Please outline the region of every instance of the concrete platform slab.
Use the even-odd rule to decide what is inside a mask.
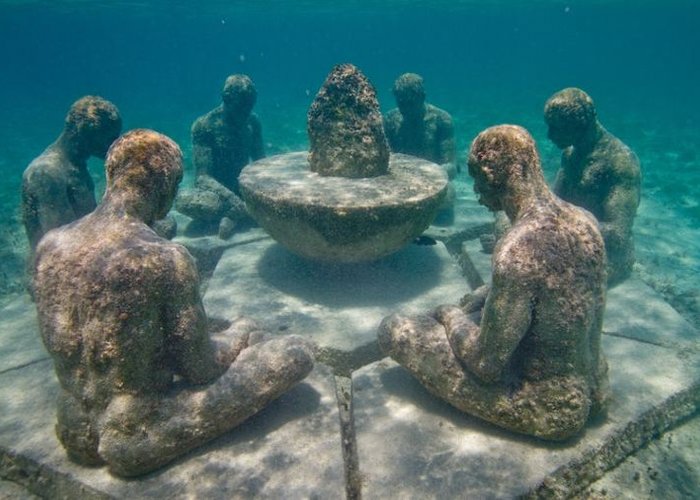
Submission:
[[[310,261],[294,255],[270,238],[262,237],[226,250],[222,256],[210,281],[204,300],[205,309],[209,315],[229,319],[238,315],[247,315],[261,322],[273,331],[300,334],[316,342],[321,349],[329,349],[347,353],[376,342],[376,330],[382,318],[397,309],[419,312],[446,302],[456,301],[469,290],[455,261],[440,241],[433,245],[410,244],[401,250],[378,261],[360,264],[332,264]]]
[[[6,303],[0,310],[0,374],[11,369],[38,361],[48,359],[48,355],[44,349],[39,332],[35,305],[30,299],[28,294],[21,294]]]
[[[614,399],[607,418],[592,423],[580,439],[560,446],[506,432],[474,418],[465,415],[431,395],[402,368],[387,358],[353,373],[355,420],[360,467],[364,482],[364,494],[368,498],[511,498],[522,495],[565,497],[581,488],[623,459],[627,454],[683,416],[692,413],[700,401],[700,363],[682,359],[674,350],[632,340],[607,336],[602,343],[612,368],[610,376]]]
[[[318,364],[307,379],[237,428],[158,471],[136,480],[124,480],[113,477],[103,468],[85,468],[69,462],[54,433],[57,383],[50,360],[2,373],[0,377],[0,475],[24,485],[44,498],[194,498],[223,499],[247,497],[266,498],[340,498],[344,491],[343,465],[338,416],[332,372],[328,367]]]
[[[633,276],[608,291],[604,325],[604,331],[660,345],[679,348],[683,347],[700,346],[700,336],[695,328],[672,307],[659,296],[655,291],[636,276]]]

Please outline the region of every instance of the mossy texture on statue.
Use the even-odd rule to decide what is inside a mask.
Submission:
[[[590,96],[578,88],[566,88],[552,95],[546,102],[544,113],[550,139],[562,150],[561,167],[557,174],[553,191],[563,199],[589,211],[597,218],[605,243],[608,261],[608,283],[612,286],[630,276],[635,259],[633,233],[632,228],[641,197],[641,171],[639,161],[634,152],[602,126],[598,119],[594,103]]]
[[[375,91],[368,79],[352,64],[341,64],[334,67],[319,91],[308,112],[308,131],[310,146],[309,162],[311,171],[324,176],[339,176],[352,178],[371,177],[387,174],[389,159],[389,147],[384,132],[380,110]]]
[[[339,262],[357,262],[375,260],[396,251],[417,236],[429,226],[446,195],[448,184],[447,175],[439,165],[419,158],[401,154],[390,155],[375,91],[365,76],[354,65],[342,64],[334,67],[324,83],[308,113],[308,129],[311,153],[292,153],[259,160],[244,169],[239,178],[241,194],[252,217],[278,241],[295,253],[310,259]]]
[[[300,152],[266,158],[245,168],[240,178],[241,191],[251,215],[278,241],[297,254],[317,260],[343,262],[359,262],[377,259],[397,250],[409,242],[429,226],[447,192],[447,176],[439,166],[430,162],[406,155],[391,155],[388,174],[379,177],[355,179],[320,176],[310,171],[306,153]]]
[[[70,458],[78,463],[96,465],[106,463],[115,475],[134,476],[149,472],[236,426],[306,376],[314,364],[308,344],[296,335],[269,340],[252,319],[234,318],[226,330],[211,335],[199,292],[199,279],[193,258],[184,247],[159,237],[148,225],[163,217],[170,208],[182,175],[182,154],[175,142],[151,130],[133,130],[117,140],[110,149],[106,160],[107,190],[97,210],[73,223],[51,231],[38,244],[35,277],[36,302],[42,340],[52,358],[61,389],[58,396],[57,433]]]
[[[480,203],[493,211],[504,210],[513,225],[494,248],[492,285],[483,287],[463,299],[464,306],[443,305],[425,314],[414,316],[394,314],[384,319],[379,327],[379,344],[383,351],[410,371],[427,389],[459,409],[510,430],[550,440],[566,440],[581,432],[589,418],[604,410],[608,398],[607,365],[600,349],[600,340],[605,300],[605,255],[603,241],[594,219],[586,212],[554,196],[546,185],[533,139],[527,131],[517,126],[503,125],[483,131],[472,143],[468,165]]]

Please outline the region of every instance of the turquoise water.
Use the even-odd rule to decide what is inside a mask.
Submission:
[[[114,102],[122,112],[125,128],[150,127],[172,136],[189,156],[191,121],[216,105],[225,76],[242,71],[252,77],[260,93],[256,110],[261,119],[268,154],[306,147],[305,112],[328,71],[337,62],[351,62],[359,66],[376,86],[383,110],[393,107],[390,86],[396,76],[409,70],[424,75],[429,101],[451,112],[455,121],[459,158],[463,161],[469,142],[482,128],[505,121],[526,126],[538,141],[549,177],[557,169],[559,152],[547,141],[542,116],[543,103],[554,91],[567,86],[580,86],[594,98],[603,124],[635,150],[642,160],[645,195],[656,197],[690,228],[700,226],[697,191],[700,66],[694,58],[700,43],[696,22],[700,8],[690,1],[627,2],[405,1],[287,2],[279,0],[241,2],[169,2],[5,1],[0,3],[0,110],[0,212],[5,225],[0,233],[2,291],[16,290],[17,267],[22,259],[23,236],[16,228],[21,172],[58,135],[68,106],[81,95],[98,94]],[[98,188],[102,182],[102,164],[94,160],[90,163]]]
[[[537,139],[549,178],[558,166],[559,153],[547,140],[541,109],[548,96],[565,86],[578,86],[594,97],[602,123],[636,151],[642,160],[645,196],[672,210],[673,223],[696,229],[700,226],[698,199],[698,124],[700,68],[695,58],[700,39],[696,24],[700,10],[692,1],[625,2],[407,1],[284,2],[286,1],[186,2],[5,1],[0,3],[0,110],[0,212],[4,224],[0,233],[2,292],[18,290],[17,277],[25,249],[17,215],[21,172],[59,134],[68,106],[83,94],[98,94],[114,102],[123,114],[124,128],[149,127],[167,134],[178,142],[189,159],[191,121],[218,104],[220,90],[227,74],[243,72],[251,76],[260,92],[256,111],[261,119],[268,154],[306,148],[305,111],[330,68],[338,62],[354,62],[375,84],[384,111],[394,106],[390,88],[395,77],[407,70],[423,74],[429,101],[449,111],[454,117],[459,158],[463,162],[470,140],[484,127],[505,122],[525,125]],[[103,184],[102,164],[94,159],[90,163],[98,188]],[[696,262],[689,269],[697,274]]]
[[[0,1],[0,301],[23,293],[22,275],[27,248],[18,212],[22,171],[59,134],[69,105],[84,94],[97,94],[117,104],[127,129],[149,127],[171,136],[184,150],[188,169],[183,185],[192,183],[190,127],[194,119],[216,106],[225,77],[234,73],[248,73],[258,88],[256,112],[261,119],[267,154],[306,149],[306,111],[329,70],[337,63],[352,62],[375,84],[383,111],[395,107],[390,88],[396,76],[409,71],[423,75],[429,101],[453,114],[459,162],[463,164],[470,141],[484,128],[501,122],[526,126],[538,142],[546,174],[550,181],[559,165],[560,152],[548,141],[541,111],[548,96],[562,88],[576,85],[594,98],[601,123],[638,153],[643,171],[642,202],[635,226],[638,264],[634,271],[696,327],[700,326],[700,114],[700,29],[700,3],[692,1],[431,1],[427,0],[361,1],[163,1]],[[99,191],[104,186],[103,163],[92,158],[89,165]],[[472,184],[464,172],[458,182]]]

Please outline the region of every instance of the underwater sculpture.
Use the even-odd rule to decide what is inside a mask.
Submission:
[[[357,262],[377,259],[401,248],[428,227],[445,195],[448,177],[439,165],[407,155],[390,154],[374,89],[364,75],[351,63],[334,66],[308,111],[308,129],[311,151],[286,154],[260,160],[244,168],[239,178],[241,193],[252,216],[276,240],[297,254],[313,259],[340,262]]]
[[[87,167],[87,160],[92,156],[104,158],[109,147],[121,132],[122,122],[119,112],[114,104],[98,96],[85,96],[73,103],[65,119],[64,127],[58,139],[45,150],[41,155],[34,159],[23,173],[21,205],[22,217],[30,248],[30,263],[37,244],[44,234],[50,230],[73,221],[93,211],[96,206],[93,181]]]
[[[635,154],[624,144],[604,128],[598,120],[593,100],[582,90],[575,88],[567,88],[556,93],[547,100],[544,111],[545,121],[548,126],[548,136],[557,147],[563,150],[560,169],[557,174],[553,190],[561,198],[589,210],[598,220],[605,243],[608,261],[608,283],[615,284],[630,276],[635,259],[632,227],[640,200],[641,176],[639,162]]]
[[[222,104],[196,120],[192,127],[193,159],[195,170],[195,189],[181,191],[175,203],[177,211],[194,218],[194,224],[206,228],[213,225],[219,229],[219,235],[223,238],[229,237],[236,223],[249,218],[244,204],[240,197],[238,178],[243,167],[250,162],[265,157],[260,120],[252,110],[257,100],[257,91],[249,76],[239,74],[230,76],[226,79],[222,93]]]
[[[207,320],[200,297],[197,272],[192,258],[184,247],[159,237],[148,225],[169,210],[182,176],[182,157],[179,147],[167,137],[149,130],[134,130],[121,137],[111,147],[106,160],[107,191],[97,210],[75,222],[49,232],[38,245],[35,275],[36,302],[42,339],[53,360],[59,383],[57,435],[72,460],[85,465],[107,464],[112,473],[122,476],[134,476],[149,472],[238,425],[305,377],[314,366],[309,346],[298,336],[269,339],[250,318],[236,318],[227,330],[210,337]]]
[[[534,141],[524,128],[508,125],[486,129],[473,141],[469,155],[469,171],[482,204],[490,210],[505,210],[513,225],[497,244],[494,252],[492,285],[481,287],[463,300],[463,306],[444,305],[427,314],[415,316],[391,315],[382,321],[378,334],[381,349],[406,368],[431,392],[463,411],[513,431],[549,440],[564,440],[579,433],[588,419],[605,408],[608,396],[607,367],[600,343],[606,288],[605,254],[603,241],[594,219],[586,212],[554,196],[546,185]]]
[[[445,111],[424,101],[426,96],[422,77],[414,73],[404,73],[395,80],[392,90],[398,107],[388,112],[384,120],[384,126],[390,147],[393,152],[409,154],[440,164],[447,171],[449,178],[453,179],[456,174],[454,129],[451,116]],[[448,193],[436,218],[436,223],[451,223],[454,218],[454,206],[455,190],[450,183]]]
[[[404,73],[395,80],[392,90],[398,107],[388,112],[384,121],[384,125],[388,141],[392,151],[413,155],[440,164],[451,164],[451,168],[455,168],[455,148],[454,131],[451,116],[445,111],[431,104],[425,102],[426,95],[423,84],[423,79],[420,75],[413,73]]]

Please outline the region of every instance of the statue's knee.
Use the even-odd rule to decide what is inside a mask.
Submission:
[[[56,434],[71,460],[82,465],[100,465],[104,463],[98,452],[99,436],[95,424],[90,420],[90,415],[83,410],[79,402],[70,396],[59,397],[57,417]]]
[[[135,429],[134,423],[139,419],[131,418],[116,418],[115,414],[104,419],[99,438],[99,453],[112,474],[123,477],[131,477],[141,475],[152,470],[159,465],[152,463],[152,455],[150,451],[153,447],[149,442],[149,437],[147,431]]]
[[[583,430],[590,414],[591,406],[590,398],[581,391],[573,390],[565,397],[553,399],[547,402],[543,408],[544,414],[541,425],[534,434],[543,439],[554,441],[564,441],[572,438],[580,434]]]
[[[395,339],[396,341],[395,333],[401,330],[405,320],[397,314],[392,314],[392,315],[385,317],[380,324],[378,330],[378,341],[380,349],[384,354],[389,355],[395,350]]]

